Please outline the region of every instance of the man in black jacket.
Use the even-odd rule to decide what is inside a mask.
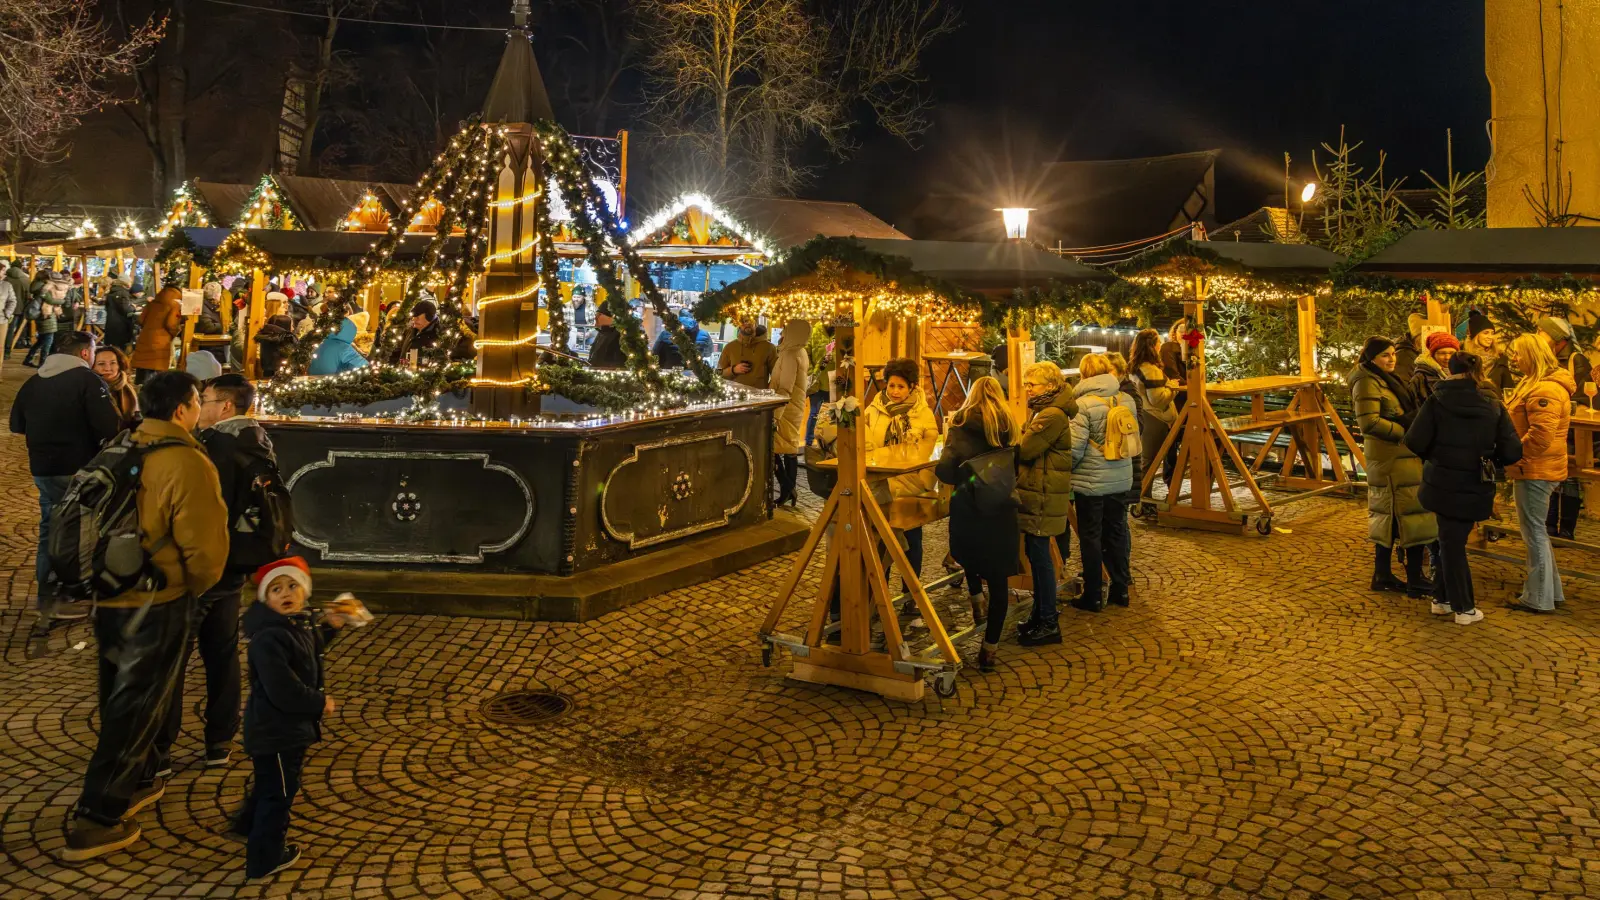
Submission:
[[[391,354],[389,361],[390,365],[410,365],[410,351],[419,351],[436,347],[438,339],[437,306],[431,300],[421,299],[412,305],[410,325],[406,330],[401,342]]]
[[[49,592],[44,588],[49,575],[48,546],[51,509],[64,495],[74,474],[96,456],[102,445],[119,432],[120,419],[105,382],[91,368],[95,353],[95,339],[86,332],[70,332],[56,347],[56,352],[44,360],[37,373],[21,386],[11,409],[9,425],[12,433],[24,435],[29,455],[29,467],[39,495],[40,519],[36,566],[37,604],[43,612]]]
[[[626,364],[626,356],[620,342],[620,333],[613,324],[613,317],[602,309],[597,312],[595,317],[596,334],[589,350],[589,361],[592,366],[598,368],[623,368]]]
[[[216,468],[228,515],[229,558],[221,580],[198,598],[194,608],[185,660],[198,648],[206,672],[205,766],[218,767],[229,764],[232,744],[238,731],[241,689],[238,659],[238,629],[241,591],[251,572],[280,554],[263,542],[256,481],[260,479],[278,480],[279,475],[270,437],[251,415],[256,389],[243,375],[225,374],[208,381],[202,394],[200,415],[201,441]],[[180,668],[167,715],[155,742],[158,778],[171,776],[171,747],[180,732],[184,707],[184,673]]]
[[[134,325],[138,318],[133,308],[129,282],[119,279],[113,282],[105,298],[106,320],[104,327],[104,344],[125,350],[133,344],[135,338]]]

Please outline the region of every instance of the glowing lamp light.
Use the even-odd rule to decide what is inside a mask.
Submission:
[[[994,211],[1001,212],[1007,239],[1014,240],[1026,240],[1030,214],[1033,208],[1013,208],[998,208]]]
[[[1301,192],[1300,197],[1302,203],[1309,203],[1314,197],[1318,189],[1318,185],[1314,182],[1307,182],[1304,186]]]

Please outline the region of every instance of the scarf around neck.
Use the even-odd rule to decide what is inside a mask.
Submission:
[[[1053,403],[1058,398],[1060,391],[1060,387],[1047,393],[1028,398],[1027,405],[1029,409],[1038,412]]]
[[[903,443],[910,431],[911,427],[909,415],[914,406],[915,396],[909,396],[905,401],[897,402],[889,401],[885,394],[884,408],[889,418],[884,444],[889,445]]]
[[[1383,370],[1370,361],[1361,362],[1362,367],[1379,378],[1397,398],[1404,416],[1410,417],[1418,410],[1419,405],[1414,395],[1406,384],[1402,382],[1392,373]]]

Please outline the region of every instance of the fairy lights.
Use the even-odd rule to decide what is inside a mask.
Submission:
[[[741,319],[762,317],[776,321],[786,321],[791,318],[802,318],[814,321],[833,318],[840,304],[862,300],[865,315],[884,314],[907,319],[964,324],[976,323],[980,309],[975,305],[957,305],[932,292],[906,293],[891,287],[874,291],[817,291],[797,290],[742,297],[731,308],[732,317]]]
[[[196,194],[191,182],[185,182],[175,190],[172,206],[160,226],[152,232],[153,237],[166,238],[174,228],[197,227],[210,227],[209,211]]]
[[[246,229],[303,230],[304,226],[286,201],[281,188],[274,176],[269,174],[262,177],[247,200],[238,227]]]
[[[696,192],[683,195],[663,209],[652,215],[629,235],[628,240],[635,245],[640,244],[669,224],[674,219],[692,207],[698,209],[732,232],[747,239],[752,247],[765,258],[775,255],[773,249],[766,239],[717,206],[704,194]]]

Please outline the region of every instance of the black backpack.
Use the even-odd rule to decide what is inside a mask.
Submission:
[[[132,441],[130,431],[113,438],[87,465],[74,475],[62,500],[52,508],[47,552],[50,568],[63,592],[77,600],[105,600],[135,589],[154,592],[166,587],[166,580],[143,547],[137,503],[144,457],[160,448],[184,444],[172,438],[139,445]]]
[[[961,467],[966,476],[961,486],[969,491],[980,515],[994,515],[1021,507],[1016,492],[1016,452],[1014,447],[1006,447],[974,456],[963,463]]]
[[[227,566],[231,570],[252,570],[286,556],[293,537],[294,523],[290,494],[276,467],[269,459],[235,450],[236,472],[233,501],[228,504],[230,517],[229,529],[230,547]]]

